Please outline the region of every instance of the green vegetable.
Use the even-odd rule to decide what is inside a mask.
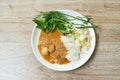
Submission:
[[[63,34],[69,34],[67,33],[72,34],[74,30],[73,31],[73,26],[77,25],[76,29],[77,28],[94,28],[98,27],[94,25],[90,22],[90,18],[77,16],[78,17],[76,17],[66,14],[63,13],[58,11],[51,11],[47,12],[41,12],[40,15],[39,15],[35,18],[32,20],[37,24],[37,28],[38,28],[45,31],[47,33],[51,32],[57,29]],[[76,24],[71,21],[75,21],[74,20],[82,21],[84,23],[82,24]],[[90,26],[85,26],[88,24],[90,24]]]

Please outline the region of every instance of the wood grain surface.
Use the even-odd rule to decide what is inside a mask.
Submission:
[[[120,80],[120,0],[0,0],[0,80]],[[32,21],[33,17],[39,13],[39,11],[57,10],[58,9],[70,9],[78,12],[86,16],[89,16],[93,18],[92,21],[100,27],[96,29],[97,43],[96,48],[93,55],[89,61],[86,64],[79,68],[72,71],[64,72],[60,72],[51,70],[42,65],[35,57],[31,48],[30,39],[32,30],[35,24]]]

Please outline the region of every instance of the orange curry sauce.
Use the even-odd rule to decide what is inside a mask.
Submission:
[[[56,30],[52,32],[48,34],[47,34],[43,31],[41,31],[38,44],[38,49],[40,52],[40,53],[43,57],[44,59],[53,64],[55,63],[60,64],[65,64],[71,62],[69,61],[65,58],[65,57],[67,53],[67,51],[63,43],[60,39],[60,37],[62,34],[57,30]],[[44,47],[48,47],[50,44],[51,46],[51,44],[55,46],[55,51],[50,53],[48,54],[50,55],[42,55],[41,51],[41,48]]]

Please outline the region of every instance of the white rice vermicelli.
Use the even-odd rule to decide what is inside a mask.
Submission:
[[[80,57],[80,49],[79,45],[75,43],[74,39],[72,37],[62,36],[61,35],[61,39],[65,46],[68,51],[66,57],[69,61],[78,61]]]

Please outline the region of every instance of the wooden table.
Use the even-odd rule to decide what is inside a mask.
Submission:
[[[120,0],[0,0],[0,80],[120,80]],[[86,64],[79,68],[75,70],[66,72],[59,72],[51,70],[42,65],[35,57],[31,48],[30,40],[33,27],[35,25],[32,21],[33,17],[39,13],[39,11],[56,10],[58,9],[69,9],[77,11],[86,16],[89,16],[93,18],[92,21],[100,27],[96,29],[97,41],[97,45],[93,55],[89,61]]]

